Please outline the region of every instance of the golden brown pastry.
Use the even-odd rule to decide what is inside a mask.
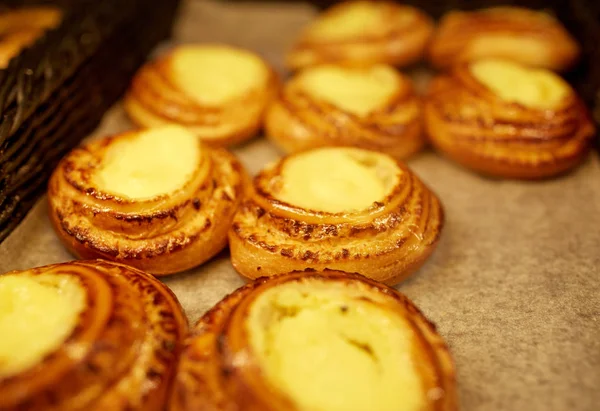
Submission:
[[[278,81],[274,72],[262,58],[248,51],[222,45],[186,45],[177,47],[169,53],[145,65],[135,76],[124,102],[126,111],[134,122],[143,127],[153,127],[171,124],[178,124],[186,127],[207,143],[216,146],[226,146],[236,144],[253,137],[261,126],[265,109],[276,92]]]
[[[430,45],[429,56],[431,63],[439,68],[447,68],[457,64],[484,58],[503,58],[527,65],[561,71],[568,69],[577,61],[580,51],[578,44],[557,19],[547,13],[519,7],[495,7],[472,12],[456,11],[450,12],[443,17]]]
[[[268,137],[285,152],[295,152],[325,146],[353,146],[385,152],[399,159],[404,159],[421,150],[426,142],[422,132],[420,100],[416,95],[409,79],[388,65],[375,65],[367,67],[353,67],[337,65],[321,65],[304,70],[287,83],[278,98],[268,109],[265,121],[265,129]]]
[[[7,67],[11,59],[19,54],[24,48],[29,46],[42,36],[44,32],[49,29],[54,28],[60,24],[62,18],[62,14],[61,10],[53,7],[41,7],[35,7],[21,8],[0,13],[0,69]]]
[[[205,262],[226,246],[227,234],[244,188],[245,174],[239,162],[226,150],[207,147],[186,129],[177,125],[122,134],[94,141],[74,150],[63,159],[51,177],[48,191],[49,213],[56,232],[65,245],[76,255],[82,258],[100,257],[127,264],[157,275],[163,275],[183,271]]]
[[[482,173],[499,177],[530,179],[548,177],[567,171],[580,163],[587,153],[595,130],[587,109],[571,87],[557,75],[547,70],[529,68],[504,60],[487,59],[459,66],[449,75],[441,76],[433,80],[425,105],[425,123],[431,141],[438,150],[459,163]]]
[[[269,279],[264,278],[239,289],[219,303],[201,319],[187,340],[172,396],[170,411],[230,410],[295,411],[449,411],[458,409],[454,365],[445,343],[422,313],[404,296],[392,289],[358,275],[332,271],[294,273]]]
[[[404,66],[419,61],[424,53],[427,44],[433,32],[433,23],[431,18],[421,11],[408,5],[402,5],[389,1],[365,1],[360,0],[343,2],[328,9],[302,32],[286,59],[287,66],[292,70],[296,70],[322,63],[340,62],[365,64],[384,63],[399,66]]]
[[[58,264],[0,275],[0,393],[0,409],[4,411],[42,410],[53,411],[122,411],[129,410],[158,411],[163,410],[168,397],[187,328],[187,322],[178,301],[168,288],[148,274],[123,265],[97,260]]]
[[[359,273],[390,285],[398,283],[420,267],[435,248],[443,225],[443,209],[437,197],[404,165],[384,154],[355,148],[321,148],[289,156],[266,168],[255,177],[253,189],[236,214],[229,236],[231,259],[236,270],[243,276],[251,279],[310,268],[318,270],[329,269]]]

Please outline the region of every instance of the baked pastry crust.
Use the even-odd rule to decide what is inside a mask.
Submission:
[[[191,45],[177,47],[165,55],[144,65],[133,78],[131,86],[124,99],[124,107],[132,121],[141,127],[154,127],[175,124],[184,126],[194,133],[209,145],[222,147],[238,144],[256,135],[262,124],[264,113],[268,104],[276,94],[279,82],[274,70],[260,57],[248,51],[224,45]],[[247,89],[234,94],[222,101],[210,101],[204,102],[194,98],[190,92],[191,85],[185,89],[177,80],[177,72],[173,69],[175,60],[180,58],[181,53],[189,54],[194,52],[207,53],[213,52],[217,55],[239,56],[261,65],[260,75],[250,78],[254,83]],[[198,75],[202,76],[202,67],[197,67]],[[215,83],[224,83],[221,77]],[[205,94],[210,95],[212,90],[207,90]]]
[[[103,258],[127,264],[156,275],[165,275],[186,270],[207,261],[227,245],[227,232],[242,197],[247,178],[242,166],[235,157],[224,149],[208,147],[198,140],[194,141],[200,146],[200,160],[190,179],[182,186],[172,192],[141,199],[130,198],[105,191],[94,183],[91,174],[102,165],[103,157],[110,146],[138,134],[134,131],[94,141],[75,149],[62,160],[50,178],[48,191],[49,213],[55,230],[61,240],[72,253],[81,258]]]
[[[575,40],[557,19],[544,12],[518,7],[495,7],[476,11],[452,11],[443,16],[429,47],[429,61],[438,68],[448,68],[461,63],[484,58],[500,58],[512,60],[522,64],[559,71],[563,71],[573,66],[579,58],[580,48]]]
[[[398,159],[405,159],[421,150],[426,143],[421,124],[421,100],[415,93],[410,79],[388,66],[381,65],[366,67],[357,67],[325,65],[306,69],[289,81],[284,87],[279,96],[268,109],[265,120],[265,128],[268,138],[287,153],[296,152],[324,146],[352,146],[387,153]],[[331,77],[348,75],[355,76],[374,77],[381,73],[390,78],[389,95],[384,101],[365,113],[357,113],[341,107],[307,89],[306,80],[314,74],[318,75],[326,70],[330,72]],[[335,91],[349,98],[366,100],[370,90],[352,88],[352,83]]]
[[[85,305],[72,332],[64,342],[37,364],[19,373],[0,380],[0,409],[5,411],[30,410],[74,411],[85,410],[163,410],[168,397],[187,328],[187,322],[181,307],[172,292],[159,281],[147,274],[130,267],[101,260],[91,261],[79,261],[53,265],[6,274],[20,276],[54,275],[75,278],[85,291]]]
[[[236,213],[229,235],[229,243],[232,265],[243,276],[250,279],[312,268],[317,270],[330,269],[358,273],[390,285],[397,284],[418,269],[435,249],[443,226],[444,218],[442,205],[434,193],[414,174],[405,165],[382,154],[364,150],[345,148],[328,148],[323,150],[332,150],[356,156],[357,160],[377,168],[380,157],[394,165],[395,182],[384,197],[375,201],[366,209],[337,212],[320,211],[292,204],[278,198],[276,193],[282,182],[282,171],[290,161],[303,153],[292,155],[265,169],[255,177],[253,187]],[[319,187],[321,181],[313,181],[314,187]]]
[[[237,290],[228,296],[202,317],[186,342],[170,405],[170,411],[201,410],[228,410],[299,411],[303,409],[285,392],[273,386],[265,375],[260,359],[253,350],[248,334],[249,326],[248,315],[255,301],[268,292],[283,286],[305,286],[305,290],[322,285],[338,285],[346,288],[348,294],[353,296],[348,305],[342,306],[340,310],[353,310],[353,301],[367,301],[407,320],[413,337],[418,341],[410,355],[418,365],[417,373],[422,379],[428,398],[423,398],[423,411],[449,411],[458,409],[454,365],[445,343],[435,330],[435,326],[404,296],[393,289],[359,275],[327,270],[323,272],[298,272],[270,278],[262,278]],[[329,390],[322,390],[322,395],[327,395]],[[394,327],[388,324],[385,331]],[[293,315],[293,306],[288,314]]]
[[[286,65],[292,70],[298,70],[317,64],[337,62],[368,64],[383,63],[399,66],[405,66],[419,61],[423,55],[434,28],[432,19],[417,8],[388,1],[367,1],[357,0],[343,2],[333,6],[324,12],[302,32],[286,59]]]
[[[53,7],[40,7],[23,8],[2,12],[0,12],[0,68],[6,68],[10,60],[21,52],[21,50],[34,43],[37,39],[43,35],[44,31],[56,27],[60,23],[62,16],[61,10]]]
[[[427,133],[433,145],[441,152],[462,165],[484,174],[499,177],[525,179],[535,179],[553,176],[568,171],[580,163],[588,153],[595,128],[587,108],[573,90],[565,83],[568,93],[553,107],[534,107],[503,99],[475,78],[468,63],[455,68],[451,74],[439,76],[432,81],[425,103],[424,116]]]

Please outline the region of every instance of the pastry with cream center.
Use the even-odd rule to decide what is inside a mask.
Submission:
[[[218,304],[199,321],[192,337],[188,339],[173,393],[170,411],[194,410],[201,404],[216,410],[235,409],[244,410],[257,409],[272,411],[360,411],[370,409],[381,411],[449,411],[457,408],[453,364],[445,345],[432,326],[408,300],[394,290],[358,275],[331,271],[292,273],[268,279],[261,279],[238,290]]]
[[[498,177],[530,179],[550,177],[570,170],[582,161],[589,150],[594,128],[589,112],[574,90],[559,76],[548,70],[528,67],[507,60],[495,59],[484,59],[457,67],[451,74],[438,77],[432,82],[425,104],[425,124],[432,143],[442,152],[459,163],[482,173]]]
[[[203,263],[226,246],[228,229],[241,198],[245,177],[242,167],[232,155],[224,150],[205,146],[191,131],[179,126],[165,126],[126,133],[90,142],[68,154],[57,167],[50,181],[48,195],[50,216],[57,234],[74,254],[83,258],[100,257],[129,264],[157,275],[163,275],[185,270]]]
[[[265,110],[277,89],[277,80],[274,72],[261,57],[249,51],[222,45],[182,45],[144,66],[135,76],[125,99],[125,108],[132,120],[143,127],[152,127],[176,124],[184,126],[210,145],[223,146],[239,143],[255,135],[260,127]]]
[[[429,47],[430,61],[439,68],[449,69],[458,64],[489,58],[501,58],[529,66],[544,68],[557,71],[565,71],[575,64],[580,54],[580,48],[575,40],[555,17],[545,12],[519,7],[493,7],[474,11],[452,11],[443,16]]]
[[[323,146],[352,146],[386,152],[401,160],[419,151],[425,144],[420,122],[421,108],[419,99],[415,93],[411,81],[390,66],[380,64],[366,67],[354,67],[328,64],[309,68],[298,74],[285,85],[283,91],[267,111],[265,126],[268,137],[285,152],[295,152]]]
[[[187,324],[182,308],[168,288],[150,275],[126,266],[99,260],[69,262],[0,274],[0,391],[0,409],[4,411],[31,410],[48,410],[61,411],[84,410],[96,411],[107,410],[157,411],[164,410],[187,329]]]
[[[433,31],[433,21],[425,13],[413,7],[386,1],[370,1],[354,0],[336,4],[321,14],[301,32],[294,46],[287,56],[287,66],[293,70],[298,70],[325,63],[343,63],[355,65],[364,65],[382,63],[398,66],[404,66],[418,61],[424,53],[425,47]]]
[[[314,269],[337,269],[349,272],[357,272],[388,284],[396,284],[417,270],[434,250],[443,225],[443,212],[439,200],[407,167],[386,154],[355,148],[336,148],[328,147],[303,152],[288,156],[264,169],[255,177],[252,191],[237,212],[229,236],[230,253],[233,265],[242,276],[249,278],[274,275],[295,270]]]

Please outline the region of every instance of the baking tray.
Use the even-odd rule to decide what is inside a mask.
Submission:
[[[456,361],[461,409],[469,411],[598,411],[600,407],[600,161],[595,153],[577,170],[560,178],[537,182],[488,179],[469,172],[430,151],[426,151],[407,163],[443,200],[447,219],[437,250],[423,268],[397,288],[411,298],[438,327],[441,334],[447,341]],[[176,43],[211,41],[223,42],[258,51],[282,73],[282,56],[301,27],[313,18],[316,12],[313,6],[301,3],[223,3],[189,0],[184,2],[172,42],[164,43],[154,52],[159,53]],[[15,231],[0,246],[0,272],[71,260],[52,230],[46,214],[46,203],[42,198]],[[178,297],[192,322],[225,295],[244,283],[231,267],[227,250],[198,269],[163,279]],[[234,149],[250,172],[254,173],[281,154],[262,137]],[[120,105],[116,104],[90,138],[128,129],[132,126]],[[424,82],[431,73],[418,66],[408,73],[420,82]]]

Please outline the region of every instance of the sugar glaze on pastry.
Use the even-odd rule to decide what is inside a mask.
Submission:
[[[321,148],[289,156],[266,168],[255,177],[252,190],[237,212],[229,236],[232,263],[239,273],[249,279],[309,268],[320,270],[326,268],[358,273],[388,284],[398,283],[419,268],[434,250],[443,226],[443,212],[439,200],[406,166],[381,153],[353,148]]]
[[[476,11],[451,11],[443,17],[430,45],[429,53],[430,61],[439,68],[450,68],[455,65],[485,58],[502,58],[530,66],[545,68],[558,71],[563,71],[573,66],[580,56],[580,46],[556,18],[545,12],[518,7],[493,7]]]
[[[123,265],[97,260],[58,264],[0,275],[0,400],[0,409],[4,411],[37,410],[70,411],[132,410],[157,411],[164,409],[187,328],[187,322],[179,304],[168,288],[148,274]]]
[[[354,67],[338,65],[322,65],[305,69],[285,85],[277,100],[269,108],[266,116],[265,127],[268,138],[288,153],[324,146],[352,146],[385,152],[399,159],[407,158],[422,149],[425,143],[421,125],[421,104],[409,79],[388,65],[375,65],[367,67]]]
[[[457,67],[451,74],[438,77],[432,82],[425,104],[425,122],[430,140],[438,150],[467,167],[492,176],[515,178],[540,178],[553,176],[569,170],[581,162],[589,150],[595,129],[588,110],[572,88],[562,78],[547,70],[529,68],[506,60],[486,59]]]
[[[324,63],[342,62],[361,65],[383,63],[399,66],[404,66],[418,61],[424,53],[426,45],[433,31],[433,23],[430,17],[416,8],[387,1],[368,1],[356,0],[341,3],[333,6],[317,17],[315,21],[304,29],[286,59],[288,67],[294,70],[303,69],[307,67]]]
[[[170,411],[208,409],[212,410],[317,411],[362,411],[367,410],[390,411],[448,411],[457,409],[454,365],[446,347],[434,328],[408,299],[392,289],[361,276],[332,271],[292,273],[268,279],[262,278],[238,290],[220,302],[200,320],[186,344],[172,398]]]
[[[207,147],[186,129],[178,125],[132,132],[91,142],[74,150],[63,159],[50,179],[48,195],[50,217],[57,233],[68,248],[78,256],[85,258],[100,257],[128,264],[158,275],[168,274],[185,270],[203,263],[226,246],[227,233],[235,211],[241,199],[245,174],[239,162],[226,150]]]
[[[225,146],[239,143],[255,135],[261,126],[265,108],[277,90],[277,80],[274,72],[262,58],[255,54],[245,50],[223,45],[182,45],[142,67],[133,79],[130,89],[125,98],[125,109],[133,121],[143,127],[153,127],[171,124],[183,125],[210,145]]]

